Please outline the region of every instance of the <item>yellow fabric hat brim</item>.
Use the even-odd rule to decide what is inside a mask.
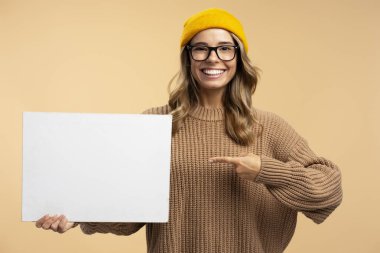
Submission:
[[[227,30],[233,33],[240,39],[244,46],[245,51],[248,52],[248,45],[246,37],[244,32],[243,27],[239,20],[225,10],[217,8],[212,8],[200,12],[195,14],[185,21],[180,46],[182,47],[186,45],[195,35],[201,31],[212,28],[219,28]]]

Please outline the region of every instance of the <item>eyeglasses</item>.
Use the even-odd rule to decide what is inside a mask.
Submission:
[[[187,51],[188,49],[193,60],[198,61],[203,61],[209,58],[211,51],[215,51],[219,59],[223,61],[230,61],[234,59],[237,51],[239,47],[238,46],[228,45],[219,46],[215,47],[201,46],[197,46],[187,45]]]

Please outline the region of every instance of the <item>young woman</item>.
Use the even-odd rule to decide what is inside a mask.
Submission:
[[[173,125],[169,223],[79,223],[82,230],[85,234],[102,233],[112,233],[120,235],[130,235],[145,225],[149,252],[237,252],[241,253],[262,252],[283,252],[293,235],[296,226],[297,214],[301,212],[316,223],[322,223],[342,201],[342,195],[340,171],[334,163],[313,153],[306,141],[285,121],[275,114],[252,107],[252,97],[258,81],[257,69],[251,64],[247,55],[248,45],[241,23],[232,15],[222,9],[208,9],[192,16],[185,22],[181,43],[181,68],[179,74],[177,87],[171,92],[168,105],[149,109],[144,113],[155,114],[173,114]],[[46,216],[37,221],[36,226],[59,232],[64,232],[78,224],[68,222],[64,216]]]

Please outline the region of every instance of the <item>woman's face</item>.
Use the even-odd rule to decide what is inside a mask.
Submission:
[[[236,55],[233,60],[228,61],[224,61],[218,58],[215,51],[211,51],[209,57],[203,61],[196,61],[191,58],[191,71],[194,78],[197,82],[201,91],[210,90],[225,89],[227,85],[234,76],[236,72],[237,60]],[[190,43],[191,46],[207,46],[214,47],[224,45],[235,45],[232,37],[229,32],[223,29],[211,28],[200,32],[193,37]]]

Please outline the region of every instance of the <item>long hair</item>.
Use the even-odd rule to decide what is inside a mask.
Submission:
[[[223,96],[223,101],[225,120],[225,126],[226,132],[237,144],[244,145],[249,145],[253,143],[255,138],[253,130],[253,124],[259,124],[252,106],[252,96],[255,92],[259,76],[257,67],[253,66],[245,51],[242,43],[237,36],[232,33],[230,34],[239,47],[237,54],[237,68],[234,76],[227,86]],[[185,46],[181,48],[180,60],[181,62],[179,72],[170,80],[168,88],[169,94],[169,104],[173,118],[173,135],[177,132],[192,108],[200,103],[198,86],[191,73],[190,64],[191,64],[189,54]],[[177,76],[177,86],[171,92],[171,85]]]

